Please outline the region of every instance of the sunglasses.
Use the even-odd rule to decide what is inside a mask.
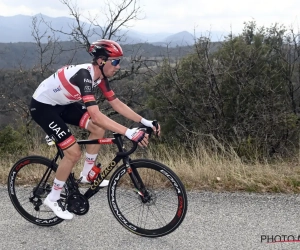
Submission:
[[[119,64],[121,59],[112,59],[108,61],[111,61],[111,63],[113,66],[117,66]]]

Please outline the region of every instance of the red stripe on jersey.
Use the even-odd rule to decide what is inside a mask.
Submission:
[[[80,120],[79,125],[80,128],[85,128],[86,126],[87,121],[89,120],[90,116],[88,112],[87,112],[85,113],[84,113]]]
[[[103,94],[106,98],[108,101],[112,101],[112,100],[116,99],[115,93],[110,89],[109,83],[107,79],[102,79],[98,85],[98,86],[101,90]]]
[[[72,134],[71,136],[67,138],[67,139],[57,145],[62,149],[65,149],[69,147],[76,142],[76,140],[74,136]]]
[[[70,100],[77,100],[75,101],[79,100],[75,98],[71,95],[69,94],[63,94]]]
[[[94,95],[87,95],[82,97],[84,103],[92,101],[95,101],[95,99]]]
[[[67,98],[71,100],[81,100],[81,96],[80,94],[71,84],[66,78],[64,72],[64,68],[63,68],[58,71],[58,77],[62,84],[65,89],[69,92],[71,96],[67,95],[69,96],[66,95]]]

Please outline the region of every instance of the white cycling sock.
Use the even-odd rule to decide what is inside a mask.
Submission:
[[[89,172],[92,168],[94,165],[95,159],[96,161],[97,154],[90,154],[86,153],[86,158],[84,164],[83,171],[82,169],[82,174],[83,176],[87,176]]]
[[[52,189],[49,195],[49,200],[53,202],[58,200],[60,199],[60,195],[63,187],[65,183],[64,181],[61,181],[55,178],[54,181]]]

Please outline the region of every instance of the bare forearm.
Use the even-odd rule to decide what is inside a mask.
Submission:
[[[99,113],[96,117],[92,118],[93,123],[94,123],[99,126],[107,130],[108,130],[125,135],[125,133],[127,129],[126,127],[114,121],[100,112]]]
[[[129,107],[118,99],[111,102],[110,103],[113,109],[126,118],[136,122],[140,122],[142,118],[140,115],[139,115]]]

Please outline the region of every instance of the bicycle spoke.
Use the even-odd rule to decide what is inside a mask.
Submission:
[[[112,178],[113,183],[116,183],[111,190],[108,190],[109,194],[109,197],[115,197],[114,204],[117,204],[118,210],[113,209],[114,205],[110,205],[113,214],[119,219],[120,212],[124,216],[124,220],[119,220],[120,223],[127,228],[132,229],[131,225],[138,231],[140,235],[152,237],[156,237],[169,233],[179,226],[186,213],[186,196],[184,188],[179,179],[170,170],[166,171],[166,166],[160,171],[160,165],[158,164],[152,165],[152,162],[147,161],[146,165],[134,163],[134,170],[131,177],[135,179],[142,184],[143,189],[139,190],[135,190],[129,174],[123,170],[120,170],[115,173]],[[179,188],[181,197],[179,200],[179,194],[178,190]],[[125,174],[120,176],[120,172]]]
[[[14,165],[9,174],[9,179],[8,184],[10,198],[19,213],[27,220],[35,224],[42,226],[52,226],[64,221],[60,218],[53,220],[56,216],[51,209],[47,210],[43,203],[43,201],[51,190],[55,176],[55,171],[51,168],[52,164],[51,160],[37,156],[30,156],[22,159]]]
[[[147,219],[148,216],[145,217],[147,218],[144,218],[145,206],[142,206],[142,209],[140,211],[140,215],[137,219],[137,223],[136,224],[141,227],[144,228],[146,227],[146,223]],[[144,220],[144,224],[143,226],[143,222]]]
[[[160,219],[159,221],[159,217],[150,209],[152,208],[149,208],[149,211],[152,212],[153,216],[160,222],[162,223],[160,224],[162,225],[164,225],[168,222],[162,218],[164,217],[162,216],[161,217],[164,222],[162,222],[161,221]],[[153,207],[156,208],[157,211],[162,215],[158,208],[159,207],[155,206]]]
[[[155,219],[159,222],[161,226],[165,225],[167,224],[167,220],[165,219],[163,215],[160,211],[159,207],[155,205],[151,207],[149,207],[149,212],[151,212],[154,218]],[[171,211],[169,210],[164,208],[160,210],[167,211]],[[158,213],[158,214],[153,211],[154,210],[156,209]]]
[[[126,206],[123,207],[127,207],[123,210],[122,208],[122,213],[125,214],[129,214],[126,212],[134,212],[134,210],[136,210],[140,208],[141,206],[142,208],[142,204],[141,203],[138,207],[136,204],[132,204],[132,206],[130,207],[126,205]]]

